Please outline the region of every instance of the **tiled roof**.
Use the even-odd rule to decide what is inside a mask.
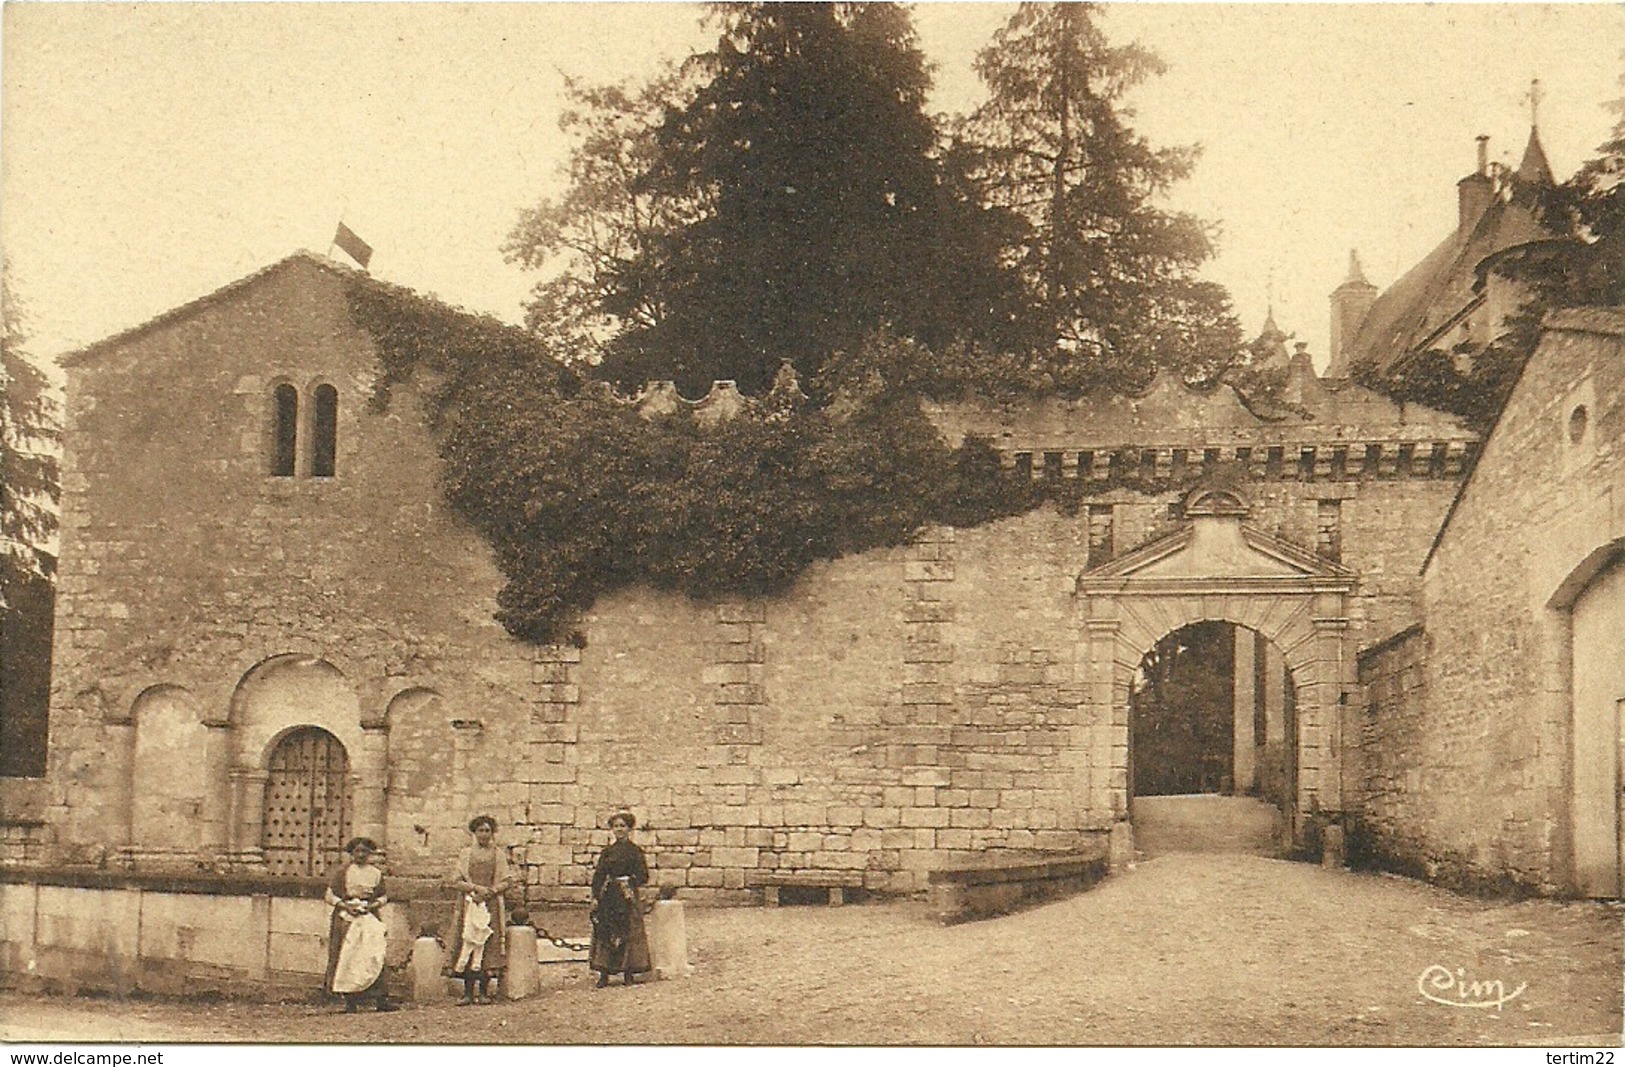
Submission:
[[[1533,192],[1554,185],[1554,179],[1536,130],[1532,130],[1519,170],[1511,177],[1512,197],[1494,196],[1472,227],[1459,227],[1428,255],[1378,296],[1362,322],[1349,351],[1349,362],[1372,364],[1379,372],[1388,370],[1401,357],[1428,344],[1435,335],[1449,326],[1477,295],[1488,260],[1511,249],[1553,239],[1557,236],[1538,219]]]

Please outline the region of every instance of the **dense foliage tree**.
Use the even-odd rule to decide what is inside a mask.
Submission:
[[[0,620],[0,777],[39,777],[46,769],[51,655],[53,643],[54,584],[50,577],[39,573],[12,573],[7,577],[6,606]]]
[[[1052,325],[1024,282],[1035,223],[1006,183],[991,195],[984,184],[992,153],[984,143],[945,144],[923,108],[929,79],[906,10],[890,3],[752,3],[716,5],[717,47],[641,89],[574,85],[562,126],[574,139],[567,193],[524,214],[505,250],[525,267],[560,271],[534,290],[528,308],[534,343],[369,280],[352,287],[351,312],[383,354],[380,403],[394,384],[422,368],[449,501],[489,542],[506,577],[498,615],[513,634],[558,641],[602,593],[639,581],[700,596],[768,594],[785,588],[813,561],[905,542],[922,524],[974,525],[1050,502],[1077,508],[1079,482],[1005,478],[987,442],[946,443],[923,413],[919,398],[972,392],[1004,398],[1109,381],[1100,366],[1169,362],[1198,377],[1201,359],[1240,336],[1224,305],[1187,270],[1208,253],[1205,231],[1192,220],[1155,212],[1149,200],[1188,165],[1182,153],[1155,153],[1121,129],[1084,155],[1062,153],[1058,174],[1070,220],[1111,235],[1105,259],[1087,242],[1064,240],[1057,292],[1077,306],[1108,293],[1110,359],[1055,358]],[[686,410],[646,418],[587,375],[629,388],[669,377],[691,396],[728,377],[756,399],[730,421],[704,426]],[[1138,466],[1121,487],[1167,491]],[[800,375],[798,388],[768,388],[786,364]],[[1089,110],[1090,122],[1116,121],[1108,86],[1105,111]]]
[[[49,576],[55,562],[47,548],[56,531],[55,507],[58,499],[58,473],[56,450],[59,441],[54,402],[46,378],[26,353],[26,338],[20,307],[11,288],[9,263],[0,272],[0,387],[0,546],[0,567],[5,581],[0,582],[0,609],[4,609],[4,590],[30,576]]]
[[[944,441],[918,404],[920,376],[932,373],[928,351],[914,341],[881,334],[831,366],[823,382],[834,402],[815,405],[787,378],[728,421],[706,425],[687,410],[646,416],[602,383],[555,362],[544,344],[518,331],[370,278],[356,278],[348,291],[351,319],[373,337],[383,364],[376,404],[387,407],[400,384],[414,377],[442,458],[442,490],[450,504],[489,544],[506,581],[498,596],[498,618],[517,636],[544,642],[562,641],[601,595],[639,582],[699,597],[769,595],[786,589],[813,562],[904,543],[924,524],[971,527],[1050,503],[1076,511],[1087,488],[1078,480],[1009,478],[988,442],[971,437],[955,447]],[[1158,494],[1187,487],[1204,474],[1195,468],[1178,482],[1135,467],[1111,486]]]
[[[1159,208],[1157,198],[1190,172],[1196,155],[1192,148],[1154,148],[1128,125],[1121,104],[1127,91],[1164,68],[1158,58],[1138,45],[1111,46],[1096,23],[1096,5],[1023,3],[975,62],[990,98],[965,121],[960,138],[979,158],[978,173],[991,203],[1014,212],[1026,222],[1019,241],[1009,250],[1023,277],[1034,331],[1042,342],[1030,369],[1037,387],[1077,391],[1093,387],[1138,388],[1161,366],[1193,378],[1210,378],[1243,357],[1242,337],[1223,287],[1199,279],[1195,270],[1212,255],[1211,231],[1195,217]]]
[[[55,406],[47,380],[27,355],[21,310],[11,286],[8,263],[0,272],[0,439],[0,776],[37,776],[44,772],[54,596],[54,557],[49,549],[56,530],[55,506],[58,498],[57,430]]]
[[[649,179],[659,151],[656,134],[666,113],[692,91],[679,72],[669,71],[641,87],[593,86],[568,78],[564,89],[571,105],[560,116],[559,127],[574,144],[568,163],[568,188],[561,198],[524,210],[504,249],[510,260],[530,269],[555,272],[535,286],[527,303],[526,324],[561,362],[597,364],[607,355],[606,346],[620,330],[649,330],[663,319],[668,268],[662,254],[676,231],[700,215],[699,203]]]
[[[865,382],[833,404],[818,406],[787,381],[728,421],[706,426],[687,411],[646,417],[606,387],[552,361],[545,347],[493,321],[446,308],[400,288],[365,278],[352,281],[348,300],[353,321],[372,335],[383,362],[378,405],[391,404],[396,385],[417,376],[443,461],[442,489],[451,506],[484,536],[507,580],[498,597],[498,616],[512,633],[536,641],[560,641],[601,594],[639,582],[698,596],[771,594],[785,589],[811,562],[905,542],[927,522],[971,525],[1031,508],[1042,498],[1037,486],[1000,478],[997,459],[985,442],[971,440],[955,450],[942,440],[910,393]],[[887,364],[895,359],[878,353],[870,362]]]
[[[1218,792],[1233,773],[1233,718],[1234,626],[1223,622],[1204,622],[1187,626],[1164,637],[1141,661],[1139,682],[1130,697],[1133,732],[1133,790],[1135,795],[1161,795]]]
[[[673,378],[691,395],[718,378],[734,378],[747,393],[761,391],[787,359],[810,381],[833,351],[854,351],[884,325],[934,346],[960,337],[996,346],[1014,343],[1019,319],[1019,286],[998,258],[1016,220],[981,202],[962,153],[939,151],[939,136],[923,107],[930,81],[906,11],[889,3],[749,3],[716,7],[722,31],[716,48],[642,92],[579,89],[564,125],[575,137],[570,194],[525,215],[510,241],[509,255],[534,268],[568,256],[572,269],[537,290],[530,304],[533,327],[560,327],[573,349],[602,355],[602,376],[633,388],[652,378]],[[600,318],[596,335],[571,318],[584,302]]]

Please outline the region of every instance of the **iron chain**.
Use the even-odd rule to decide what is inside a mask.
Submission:
[[[544,927],[533,924],[539,936],[557,947],[572,951],[580,952],[587,951],[591,943],[584,941],[574,941],[554,935]]]

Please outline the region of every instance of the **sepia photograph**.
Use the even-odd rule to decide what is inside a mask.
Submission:
[[[0,488],[0,1038],[14,1064],[187,1064],[186,1047],[339,1063],[367,1045],[420,1062],[459,1051],[517,1062],[540,1046],[822,1047],[1163,1049],[1525,1048],[1519,1063],[1612,1064],[1625,1028],[1625,8],[1622,4],[4,2],[0,25],[0,248],[4,249]]]

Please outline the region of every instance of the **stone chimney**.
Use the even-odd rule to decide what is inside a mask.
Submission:
[[[1309,352],[1307,342],[1297,341],[1289,363],[1287,380],[1281,392],[1282,399],[1290,403],[1302,405],[1313,391],[1317,378]]]
[[[1480,135],[1477,139],[1477,171],[1461,179],[1458,183],[1458,199],[1459,207],[1458,230],[1465,231],[1471,229],[1479,220],[1494,198],[1495,192],[1494,182],[1488,172],[1487,149],[1488,135]]]
[[[1378,289],[1365,278],[1356,250],[1351,250],[1348,277],[1331,295],[1331,322],[1329,345],[1329,361],[1325,377],[1339,379],[1348,377],[1348,360],[1356,336],[1378,293]]]

